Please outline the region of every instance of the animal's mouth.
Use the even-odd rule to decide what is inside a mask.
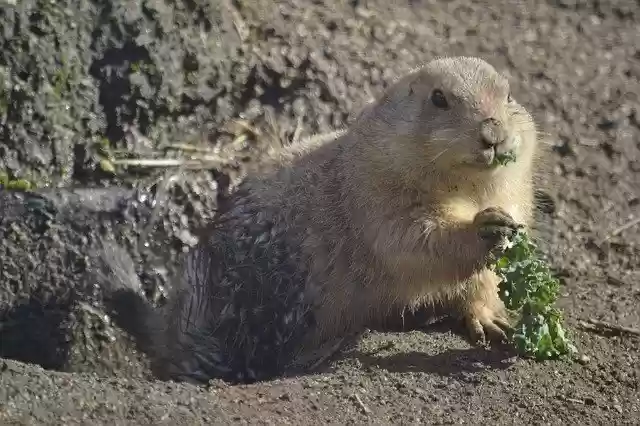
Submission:
[[[468,154],[462,162],[463,167],[481,170],[494,170],[507,165],[517,160],[517,155],[520,142],[520,135],[514,135],[513,137],[499,144],[491,146],[482,145]]]
[[[478,159],[481,164],[491,167],[505,166],[511,162],[516,162],[516,151],[520,142],[520,137],[516,135],[503,142],[503,143],[482,149]]]
[[[511,162],[515,162],[516,160],[516,155],[515,151],[507,151],[503,153],[496,153],[494,157],[493,164],[505,166]]]
[[[483,165],[491,166],[494,162],[494,158],[495,159],[497,155],[496,148],[495,146],[480,150],[479,162]]]
[[[513,150],[505,150],[494,147],[479,150],[475,157],[475,161],[473,162],[476,167],[492,169],[506,165],[516,160],[515,151]]]

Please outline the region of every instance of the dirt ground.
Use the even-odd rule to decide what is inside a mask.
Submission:
[[[1,166],[13,176],[56,174],[49,188],[32,194],[0,190],[0,423],[5,425],[140,424],[640,424],[640,335],[628,332],[595,330],[584,325],[589,319],[640,329],[640,3],[633,0],[358,1],[262,0],[216,2],[210,11],[203,1],[164,1],[132,2],[125,12],[116,0],[112,7],[90,14],[91,7],[73,6],[72,13],[88,13],[86,20],[73,21],[93,39],[80,37],[68,49],[86,49],[65,93],[74,107],[63,109],[35,90],[0,106],[3,139]],[[447,322],[401,331],[370,331],[357,347],[310,375],[235,387],[217,382],[205,387],[154,381],[126,335],[109,321],[102,306],[102,293],[86,275],[88,256],[97,235],[112,233],[132,251],[149,297],[160,301],[180,253],[194,243],[191,232],[213,216],[218,200],[242,174],[244,164],[257,160],[270,141],[297,137],[349,124],[352,114],[394,78],[437,55],[480,55],[511,77],[513,95],[533,113],[555,150],[539,228],[544,248],[563,283],[561,304],[568,329],[583,359],[541,363],[514,357],[500,350],[471,347],[457,325]],[[136,153],[136,157],[176,157],[158,145],[162,136],[192,144],[196,137],[215,152],[218,163],[205,170],[184,172],[171,168],[118,169],[114,178],[101,161],[106,154],[88,143],[102,133],[112,148]],[[36,0],[0,5],[4,22],[33,14]],[[159,74],[121,73],[118,51],[130,63],[156,64]],[[174,62],[193,71],[191,76],[170,74]],[[1,71],[21,55],[2,56]],[[102,118],[101,125],[93,129],[87,116]],[[112,24],[127,15],[128,25]],[[155,112],[142,115],[140,104]]]

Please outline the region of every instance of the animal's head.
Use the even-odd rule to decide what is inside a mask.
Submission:
[[[529,166],[536,150],[537,140],[534,122],[526,110],[512,97],[508,80],[482,59],[467,57],[449,57],[434,60],[391,85],[379,100],[362,113],[355,125],[354,129],[368,140],[375,141],[375,147],[389,162],[405,168],[410,166],[414,173],[456,169],[493,172],[501,167],[495,160],[509,156],[516,159],[505,167]]]

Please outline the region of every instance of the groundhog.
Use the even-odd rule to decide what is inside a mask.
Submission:
[[[139,293],[140,284],[127,260],[114,245],[104,244],[103,257],[112,272],[109,278],[120,297],[130,297],[120,310],[152,361],[153,370],[160,379],[201,382],[214,378],[237,381],[264,380],[308,361],[347,337],[385,320],[391,313],[435,303],[449,303],[453,313],[463,319],[474,342],[504,338],[509,323],[498,295],[498,277],[487,267],[493,256],[519,227],[529,228],[533,217],[535,164],[540,152],[537,129],[529,112],[512,97],[508,80],[482,59],[467,57],[437,58],[393,83],[377,100],[366,106],[348,129],[289,145],[275,153],[264,170],[244,179],[186,257],[182,275],[176,279],[166,306],[154,309]],[[516,160],[504,165],[494,161],[497,156],[512,152]]]

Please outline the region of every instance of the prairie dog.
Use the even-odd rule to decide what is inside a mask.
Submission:
[[[347,130],[293,144],[274,154],[268,169],[245,179],[184,261],[183,274],[176,280],[167,305],[155,310],[139,297],[128,309],[130,328],[145,343],[156,373],[160,378],[200,382],[213,378],[244,381],[265,379],[277,375],[318,349],[379,322],[393,312],[436,302],[450,302],[453,312],[465,320],[473,341],[505,337],[503,329],[509,326],[497,291],[498,277],[486,267],[492,252],[519,227],[531,225],[534,206],[533,170],[540,151],[536,127],[530,114],[511,97],[508,81],[483,59],[466,57],[448,57],[434,60],[396,81],[377,100],[366,107]],[[123,296],[140,286],[135,275],[118,273],[109,278]],[[103,257],[113,270],[121,267],[117,248],[106,246]],[[516,161],[505,165],[494,165],[495,155],[509,151],[515,153]]]

